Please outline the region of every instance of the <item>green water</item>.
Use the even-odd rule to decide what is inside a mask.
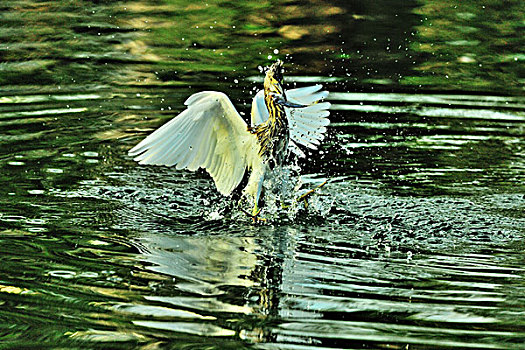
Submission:
[[[149,349],[525,349],[525,243],[525,187],[524,6],[522,1],[332,1],[290,1],[198,2],[167,0],[113,1],[62,0],[54,1],[4,0],[0,7],[0,349],[56,348]],[[288,87],[322,83],[331,93],[332,112],[327,141],[300,166],[313,179],[332,179],[315,199],[310,212],[256,227],[240,213],[226,212],[228,199],[220,196],[206,173],[138,166],[126,152],[149,133],[181,111],[186,97],[199,90],[225,91],[247,119],[252,96],[262,87],[259,69],[278,58],[284,60]]]

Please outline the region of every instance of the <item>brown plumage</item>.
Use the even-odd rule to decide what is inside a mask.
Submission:
[[[283,106],[277,102],[277,99],[286,99],[282,85],[282,61],[278,61],[270,67],[266,73],[264,81],[264,100],[269,113],[269,119],[263,123],[253,127],[249,128],[250,132],[256,135],[260,148],[259,155],[273,167],[273,166],[282,164],[287,154],[289,139],[289,130],[287,117]]]

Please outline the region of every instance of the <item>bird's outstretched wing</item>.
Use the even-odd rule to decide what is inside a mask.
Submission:
[[[290,108],[285,106],[285,110],[287,115],[290,129],[290,150],[300,157],[305,157],[304,153],[297,145],[305,146],[309,148],[316,149],[325,136],[326,127],[330,122],[328,118],[329,114],[330,103],[326,102],[318,102],[328,96],[328,91],[321,91],[322,85],[318,85],[288,90],[285,91],[288,102],[307,106],[302,108]],[[269,116],[264,100],[264,91],[259,91],[255,97],[252,106],[252,126],[265,122]]]
[[[196,170],[200,167],[206,169],[214,180],[217,188],[221,194],[228,195],[239,185],[247,168],[251,167],[258,156],[258,147],[255,136],[247,131],[247,125],[238,113],[228,97],[223,93],[211,91],[195,93],[185,101],[187,109],[155,131],[130,150],[129,154],[140,164],[174,166],[178,169]]]
[[[264,123],[269,117],[269,113],[265,103],[264,96],[264,90],[260,90],[255,96],[252,102],[251,117],[251,126],[253,127],[260,124]]]

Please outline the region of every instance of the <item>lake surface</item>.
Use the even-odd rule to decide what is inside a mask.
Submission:
[[[4,0],[0,8],[0,349],[57,348],[80,349],[475,349],[525,349],[525,131],[524,6],[522,1],[374,1],[288,1],[202,2],[167,0],[113,1],[44,1]],[[289,88],[321,83],[331,92],[332,113],[328,136],[321,148],[299,163],[305,181],[330,181],[313,198],[309,211],[283,215],[265,225],[253,225],[242,212],[224,210],[230,201],[218,194],[207,173],[140,166],[126,155],[131,147],[183,109],[183,101],[197,90],[225,91],[248,120],[252,96],[262,87],[260,69],[278,58],[285,61],[285,81]]]

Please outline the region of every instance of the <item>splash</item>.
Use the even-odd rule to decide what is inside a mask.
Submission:
[[[326,178],[319,177],[315,175],[300,175],[300,168],[296,165],[288,165],[290,166],[279,167],[269,172],[263,184],[264,192],[264,207],[261,213],[264,218],[271,221],[276,220],[288,219],[290,221],[294,221],[300,216],[317,216],[326,217],[330,210],[334,201],[323,193],[324,186],[327,182]]]
[[[301,175],[299,165],[289,165],[269,170],[263,183],[263,190],[260,204],[262,208],[259,217],[270,223],[287,222],[293,222],[300,218],[326,217],[334,204],[334,197],[324,193],[328,180],[317,175]],[[207,221],[214,221],[227,219],[234,220],[245,220],[249,215],[248,209],[253,207],[253,201],[249,198],[236,199],[229,197],[221,200],[211,202],[203,198],[202,207],[210,208],[203,213]]]

